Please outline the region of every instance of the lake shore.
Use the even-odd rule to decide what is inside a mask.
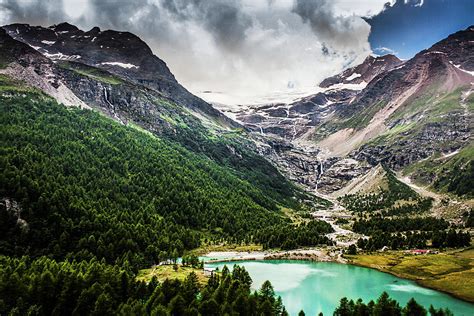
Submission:
[[[313,315],[321,311],[331,315],[336,303],[344,296],[353,299],[361,298],[366,302],[376,299],[382,292],[386,292],[404,304],[413,297],[423,306],[428,309],[431,304],[438,308],[449,308],[456,315],[471,315],[474,306],[471,302],[449,295],[444,291],[429,288],[417,282],[372,268],[348,264],[340,264],[336,262],[320,262],[305,260],[265,260],[210,263],[207,267],[221,269],[226,265],[231,269],[236,264],[246,268],[253,281],[253,289],[257,290],[265,280],[269,280],[275,288],[275,292],[282,296],[283,300],[290,304],[297,297],[305,302],[303,307],[298,304],[298,309],[291,312],[295,316],[300,308]],[[330,304],[335,305],[326,310],[318,310],[315,305],[321,308]],[[338,297],[325,295],[328,293],[339,293]]]
[[[219,262],[241,261],[252,260],[305,260],[309,261],[332,262],[346,263],[347,260],[342,257],[340,251],[334,249],[316,248],[311,248],[307,249],[300,249],[284,251],[277,250],[255,251],[242,252],[238,251],[213,251],[203,255],[209,259],[205,260],[210,263]]]
[[[400,251],[393,251],[385,253],[366,254],[362,254],[351,256],[344,256],[347,260],[348,264],[375,269],[379,271],[391,274],[398,277],[414,281],[421,286],[442,292],[467,302],[474,303],[474,248],[470,248],[461,250],[456,250],[444,253],[428,255],[408,255]]]
[[[300,260],[326,262],[334,262],[359,266],[373,269],[406,279],[414,281],[421,286],[442,292],[467,302],[474,303],[474,248],[470,248],[460,251],[453,251],[445,253],[428,255],[408,255],[401,251],[392,251],[384,253],[350,255],[342,255],[338,249],[316,248],[285,251],[272,250],[260,251],[214,251],[204,255],[210,259],[208,263],[256,260]]]

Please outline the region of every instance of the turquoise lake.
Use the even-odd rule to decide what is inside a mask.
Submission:
[[[375,300],[384,291],[389,292],[390,297],[396,299],[403,307],[412,296],[420,304],[428,308],[430,304],[437,308],[449,308],[455,315],[474,316],[474,305],[454,298],[446,294],[420,286],[413,282],[371,269],[349,265],[327,262],[316,262],[289,260],[266,260],[264,261],[243,261],[219,263],[206,263],[205,267],[219,267],[220,270],[225,264],[231,269],[234,264],[244,266],[249,273],[253,280],[252,289],[257,290],[265,280],[269,280],[274,287],[276,294],[282,297],[283,302],[290,315],[296,315],[302,308],[307,315],[317,315],[320,311],[325,315],[332,315],[334,310],[338,306],[340,298],[345,297],[356,300],[361,297],[366,304],[371,299]]]

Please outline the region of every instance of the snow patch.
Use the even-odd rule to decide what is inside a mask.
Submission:
[[[328,107],[330,105],[334,103],[333,101],[327,100],[327,102],[325,104],[321,105],[319,105],[320,110],[321,109],[324,109]]]
[[[102,62],[101,65],[106,65],[117,66],[128,69],[134,68],[137,69],[140,67],[129,63],[113,62]]]
[[[235,95],[231,93],[205,90],[203,91],[193,91],[193,93],[208,102],[214,105],[221,110],[226,111],[239,111],[246,106],[257,106],[273,104],[282,104],[280,103],[289,104],[295,102],[301,99],[318,93],[325,90],[317,86],[306,86],[293,89],[287,89],[274,91],[274,93],[258,95]]]
[[[396,67],[391,70],[394,70],[400,69],[404,67],[405,67],[406,64],[402,64],[402,65]]]
[[[38,50],[42,47],[36,46],[34,46],[30,44],[28,44],[29,46],[36,50]]]
[[[41,41],[43,44],[50,45],[54,45],[52,44],[56,43],[56,41],[52,41],[43,40]]]
[[[445,52],[437,51],[429,51],[424,54],[440,54],[447,55]]]
[[[348,81],[351,81],[362,76],[360,75],[362,74],[354,73],[352,75],[345,79]]]
[[[455,67],[462,71],[471,75],[472,76],[474,76],[474,71],[471,71],[465,70],[459,67],[461,66],[460,64],[458,65],[455,64],[451,61],[448,62],[451,64]]]
[[[363,81],[361,83],[355,84],[348,84],[340,83],[329,86],[326,90],[343,90],[341,89],[355,90],[357,91],[362,90],[367,86],[367,82]]]
[[[79,59],[82,57],[79,55],[67,55],[60,53],[51,54],[49,53],[44,53],[44,57],[45,56],[53,60],[74,60]]]

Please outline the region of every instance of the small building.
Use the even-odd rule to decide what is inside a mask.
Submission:
[[[388,249],[389,251],[389,247],[387,246],[383,246],[380,251],[383,252],[387,251]]]
[[[213,268],[205,267],[204,270],[204,275],[207,276],[211,276],[215,273],[216,269],[217,268]]]

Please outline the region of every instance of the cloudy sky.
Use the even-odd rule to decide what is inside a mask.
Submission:
[[[380,54],[393,51],[403,58],[407,58],[448,34],[474,23],[471,11],[473,0],[393,0],[387,4],[386,0],[169,0],[0,0],[0,22],[4,24],[19,22],[46,26],[65,21],[72,23],[85,30],[98,26],[103,29],[127,30],[140,36],[150,45],[155,53],[166,62],[179,81],[193,92],[205,97],[224,102],[245,102],[265,95],[282,95],[311,92],[319,81],[347,67],[361,62],[372,52]],[[213,90],[214,94],[202,95],[204,90]],[[449,21],[443,21],[443,15],[449,16]]]

